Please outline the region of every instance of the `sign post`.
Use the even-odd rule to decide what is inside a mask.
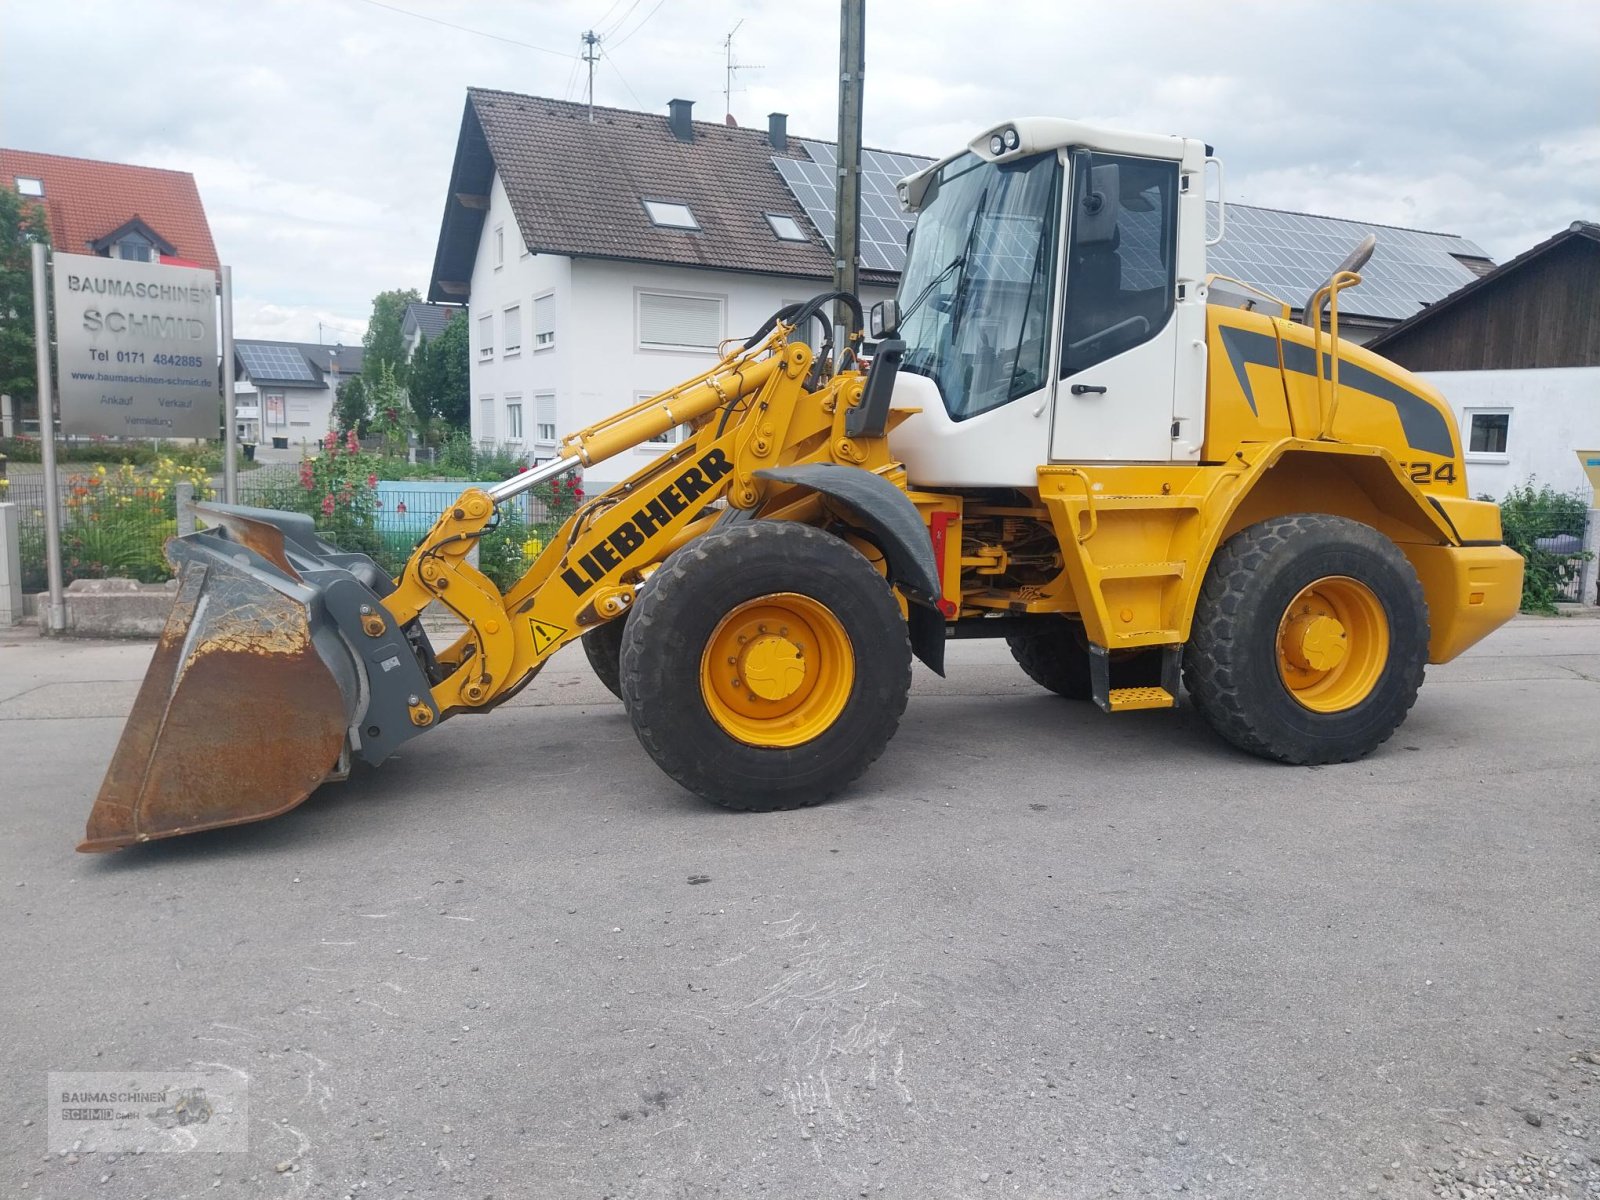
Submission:
[[[224,500],[229,504],[238,503],[236,399],[234,385],[234,346],[231,266],[224,265],[220,267],[221,343],[221,382],[223,402],[224,440]]]
[[[133,437],[210,439],[216,436],[217,356],[216,277],[211,270],[60,253],[52,255],[62,432]]]
[[[45,491],[46,553],[48,592],[47,627],[52,634],[62,632],[66,625],[64,582],[60,543],[60,500],[54,429],[55,410],[53,392],[46,248],[40,241],[31,245],[36,349],[37,400],[40,423],[41,451]]]

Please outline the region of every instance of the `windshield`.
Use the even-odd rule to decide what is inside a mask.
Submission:
[[[902,315],[899,335],[908,345],[901,369],[931,377],[937,384],[950,417],[959,421],[1044,387],[1047,379],[1052,287],[1055,263],[1060,166],[1053,152],[1000,166],[968,153],[946,165],[930,183],[918,217],[898,295]]]

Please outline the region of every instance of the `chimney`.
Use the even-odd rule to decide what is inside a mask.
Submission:
[[[772,148],[780,152],[787,152],[787,114],[775,112],[769,114],[769,142]]]
[[[674,136],[682,142],[694,142],[694,133],[692,123],[692,114],[693,100],[674,99],[669,102],[669,126]]]

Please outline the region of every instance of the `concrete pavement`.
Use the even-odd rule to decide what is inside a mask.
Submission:
[[[921,673],[899,736],[851,797],[805,812],[742,816],[706,806],[662,777],[634,742],[626,717],[572,649],[498,713],[446,722],[391,761],[273,821],[90,858],[72,852],[151,647],[0,638],[0,1073],[0,1195],[7,1197],[982,1197],[1459,1195],[1462,1180],[1514,1176],[1530,1197],[1600,1193],[1600,687],[1600,621],[1520,620],[1430,678],[1407,725],[1369,761],[1308,771],[1246,759],[1218,742],[1190,710],[1107,717],[1031,686],[999,644],[954,643],[949,680]],[[219,1063],[249,1075],[249,1153],[66,1158],[45,1153],[45,1077],[48,1070],[177,1069]]]

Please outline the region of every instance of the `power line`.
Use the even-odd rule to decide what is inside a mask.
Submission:
[[[612,36],[626,21],[639,4],[641,0],[631,0],[629,6],[613,24],[605,30],[602,36],[607,37]],[[613,4],[613,9],[617,5]]]
[[[645,107],[624,76],[612,57],[602,51],[602,55],[607,63],[611,66],[635,103],[641,110]]]
[[[361,0],[361,2],[389,11],[452,29],[562,58],[571,58],[575,56],[501,35],[461,25],[425,14],[416,12],[383,2],[383,0]]]
[[[618,48],[629,40],[647,24],[656,11],[660,9],[665,0],[657,0],[657,2],[637,25],[619,40],[615,44],[613,48]]]

